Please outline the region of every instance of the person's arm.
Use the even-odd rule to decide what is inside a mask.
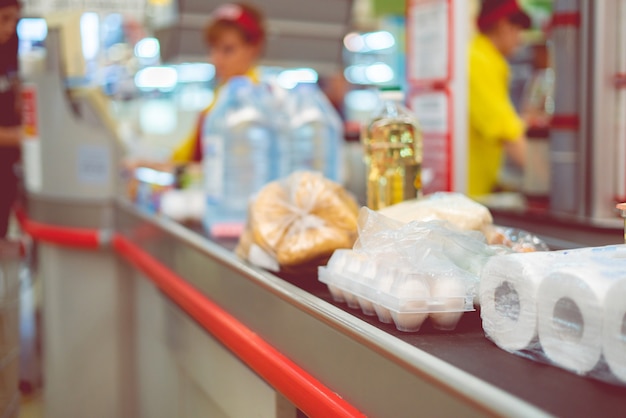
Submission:
[[[21,144],[22,138],[22,130],[21,126],[9,127],[4,127],[0,126],[0,146],[2,147],[13,146],[17,146]]]
[[[525,136],[522,136],[513,141],[504,141],[504,148],[507,155],[519,168],[524,168],[526,164],[527,146],[527,141]]]

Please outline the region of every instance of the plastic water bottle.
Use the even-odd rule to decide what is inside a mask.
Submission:
[[[286,103],[287,111],[290,115],[290,149],[291,171],[304,170],[320,171],[325,177],[337,182],[342,182],[344,136],[342,120],[321,90],[314,83],[300,83],[293,88]]]
[[[279,174],[276,162],[281,158],[273,125],[265,107],[263,98],[264,90],[245,77],[234,77],[225,85],[214,107],[205,120],[203,128],[203,170],[206,205],[204,224],[210,234],[216,237],[235,237],[241,234],[246,219],[249,199],[267,183],[278,178]]]
[[[398,88],[381,92],[381,104],[371,120],[364,128],[362,132],[362,140],[367,168],[367,206],[374,211],[406,200],[413,199],[420,196],[421,190],[422,136],[416,117],[402,104],[404,96]]]

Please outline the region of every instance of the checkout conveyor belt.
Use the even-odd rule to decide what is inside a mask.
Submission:
[[[426,324],[419,333],[405,333],[345,305],[334,302],[325,286],[313,276],[281,278],[240,261],[233,253],[234,242],[213,242],[205,236],[200,228],[179,225],[168,220],[140,213],[126,201],[119,201],[116,230],[140,246],[283,353],[369,416],[409,416],[406,411],[414,411],[416,416],[448,416],[462,411],[464,416],[525,416],[550,415],[574,417],[603,416],[622,416],[626,406],[626,387],[620,387],[577,376],[566,371],[505,352],[486,339],[482,330],[479,312],[466,313],[453,333],[435,331]]]

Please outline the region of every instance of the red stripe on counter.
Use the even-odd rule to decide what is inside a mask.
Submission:
[[[563,114],[559,115],[555,115],[551,118],[550,125],[551,129],[566,130],[574,130],[574,131],[578,130],[580,125],[580,121],[578,115],[574,114],[570,115]]]
[[[119,255],[145,274],[173,301],[206,330],[220,341],[232,352],[307,415],[314,418],[339,417],[337,418],[366,417],[362,413],[301,368],[225,311],[139,247],[121,235],[115,234],[112,241],[113,247]],[[72,228],[49,225],[29,220],[23,208],[16,208],[16,216],[23,231],[34,239],[63,246],[88,249],[100,248],[99,231],[92,229]]]
[[[131,264],[148,276],[167,296],[181,307],[188,315],[194,319],[207,331],[215,337],[278,391],[286,397],[297,407],[310,417],[365,417],[362,413],[348,403],[270,345],[256,334],[167,268],[125,237],[116,234],[113,239],[113,248]]]
[[[23,208],[17,206],[15,213],[18,223],[23,231],[34,239],[45,242],[74,248],[95,249],[100,248],[100,239],[98,230],[82,228],[73,228],[50,225],[37,222],[28,219]]]
[[[615,86],[618,88],[626,88],[626,73],[617,73],[615,77]]]
[[[580,12],[562,12],[558,13],[554,13],[552,17],[551,24],[550,24],[552,28],[556,27],[569,26],[580,27],[581,21],[581,16]]]

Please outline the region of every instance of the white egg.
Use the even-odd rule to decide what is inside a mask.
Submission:
[[[393,322],[391,311],[387,308],[379,304],[373,304],[374,309],[377,316],[380,322],[389,324]]]
[[[373,303],[367,299],[366,299],[362,297],[357,297],[358,302],[361,309],[364,314],[369,316],[373,316],[376,314]]]
[[[411,279],[397,285],[394,292],[400,299],[398,310],[391,310],[392,317],[397,329],[401,331],[410,332],[415,332],[419,330],[428,316],[428,301],[430,297],[430,292],[428,286],[424,281],[417,279]]]
[[[343,293],[344,300],[345,300],[349,307],[355,309],[359,309],[360,307],[357,297],[352,292],[344,290],[342,293]]]
[[[328,284],[328,288],[334,301],[342,303],[345,302],[343,291],[337,287],[331,284]]]
[[[439,305],[436,310],[441,312],[434,312],[429,315],[434,328],[442,330],[451,330],[455,329],[465,309],[465,298],[466,288],[461,280],[454,278],[444,278],[440,277],[433,280],[431,284],[431,295],[433,299],[438,301]]]

